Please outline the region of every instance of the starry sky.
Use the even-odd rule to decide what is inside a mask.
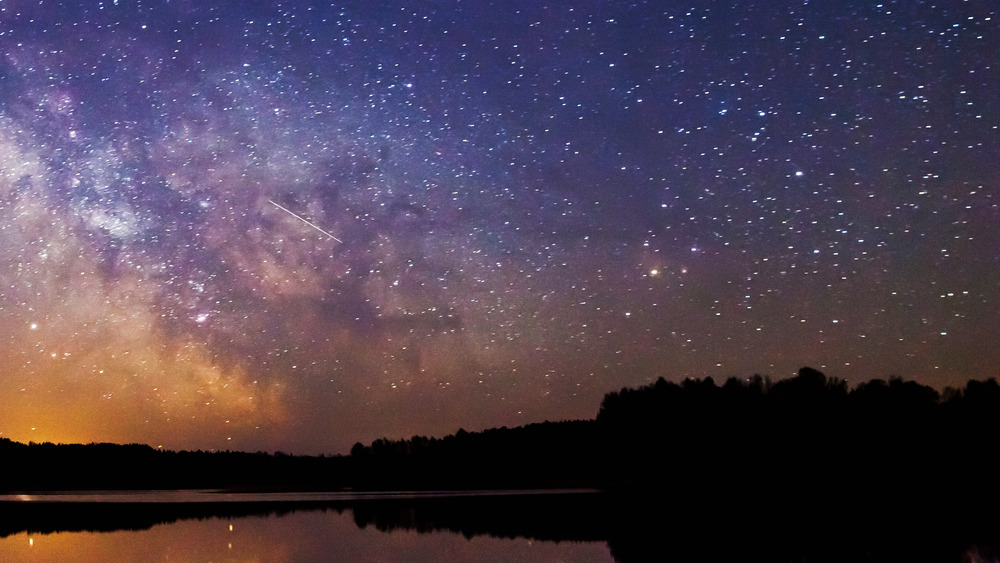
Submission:
[[[898,375],[938,388],[1000,375],[1000,7],[990,0],[884,1],[404,1],[286,2],[1,0],[0,25],[0,436],[22,441],[137,442],[180,448],[345,453],[354,442],[594,416],[605,392],[667,378],[788,377],[805,364],[852,383]]]

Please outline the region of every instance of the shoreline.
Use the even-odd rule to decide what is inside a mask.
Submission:
[[[591,495],[612,494],[608,491],[594,488],[538,488],[528,489],[429,490],[381,491],[286,491],[264,490],[195,489],[92,490],[88,491],[25,491],[0,494],[0,505],[22,504],[195,504],[238,503],[327,503],[381,500],[518,497],[526,496]]]

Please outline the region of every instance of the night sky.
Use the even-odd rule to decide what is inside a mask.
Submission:
[[[940,388],[1000,374],[1000,6],[991,0],[887,1],[422,1],[282,2],[0,0],[0,436],[22,441],[138,442],[167,447],[344,454],[354,442],[594,416],[605,392],[667,378],[789,377],[806,364],[853,383],[896,375]]]

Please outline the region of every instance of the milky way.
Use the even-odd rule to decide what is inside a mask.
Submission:
[[[0,436],[21,440],[142,442],[166,447],[339,453],[356,441],[593,416],[605,392],[666,377],[788,376],[805,364],[852,382],[898,375],[940,388],[998,374],[1000,313],[1000,10],[990,1],[894,2],[380,2],[68,2],[0,1]]]

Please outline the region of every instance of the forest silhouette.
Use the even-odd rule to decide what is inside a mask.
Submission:
[[[139,444],[23,444],[0,438],[0,457],[5,465],[0,491],[164,489],[295,490],[428,490],[590,488],[621,492],[656,491],[678,497],[777,502],[790,505],[856,502],[894,508],[915,505],[954,509],[974,500],[1000,499],[995,473],[1000,437],[1000,387],[995,380],[969,381],[964,388],[941,391],[904,379],[871,380],[850,390],[845,382],[804,367],[795,377],[775,382],[760,376],[717,383],[710,378],[671,383],[662,378],[646,386],[606,394],[595,419],[542,423],[472,432],[462,430],[442,438],[418,436],[355,444],[349,455],[315,456],[240,452],[166,451]]]
[[[509,491],[481,496],[363,496],[301,502],[259,502],[253,494],[244,502],[199,502],[170,504],[108,503],[0,502],[0,537],[23,531],[140,529],[177,519],[280,513],[291,510],[351,510],[358,527],[373,526],[381,530],[447,531],[557,541],[606,541],[617,561],[645,561],[654,553],[676,559],[727,560],[752,554],[754,558],[780,560],[967,560],[970,548],[989,558],[1000,552],[997,465],[1000,460],[1000,387],[994,379],[968,382],[964,388],[935,389],[898,378],[867,381],[850,390],[845,382],[804,367],[792,378],[773,382],[766,377],[732,378],[719,385],[709,378],[672,383],[662,378],[649,385],[607,393],[594,419],[543,423],[473,432],[462,430],[442,438],[418,436],[354,444],[349,455],[315,456],[241,452],[169,451],[138,444],[23,444],[0,438],[0,492],[96,490],[214,489],[232,491]],[[560,494],[528,494],[533,489],[562,490]]]

